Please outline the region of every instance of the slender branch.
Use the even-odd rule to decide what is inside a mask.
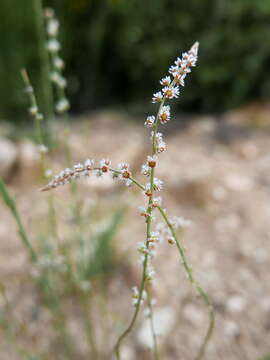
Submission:
[[[214,329],[215,323],[215,319],[213,307],[206,292],[203,289],[197,280],[195,280],[193,276],[192,269],[188,264],[185,254],[184,248],[177,236],[175,230],[173,226],[170,222],[165,212],[161,207],[157,207],[166,224],[167,224],[175,241],[185,270],[189,280],[207,307],[209,316],[209,324],[208,329],[202,344],[200,348],[199,352],[194,360],[198,360],[202,359],[206,349],[206,347],[212,335]]]
[[[154,324],[153,314],[152,297],[150,289],[149,288],[147,292],[147,296],[149,311],[149,317],[151,330],[153,339],[154,349],[154,359],[156,360],[160,360],[158,348],[157,335],[155,331]]]

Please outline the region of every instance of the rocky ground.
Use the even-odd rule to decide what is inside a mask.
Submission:
[[[270,250],[270,140],[270,110],[268,105],[258,107],[253,105],[244,109],[225,114],[217,119],[213,117],[202,117],[183,124],[183,117],[179,116],[167,127],[165,135],[168,149],[162,156],[157,175],[165,181],[164,201],[170,214],[183,216],[192,220],[192,225],[185,233],[184,240],[190,261],[193,265],[194,273],[209,293],[215,308],[217,319],[215,333],[205,359],[256,360],[270,352],[270,277],[269,272]],[[163,243],[158,253],[155,263],[157,279],[154,289],[157,300],[156,311],[156,324],[163,332],[160,342],[164,351],[164,359],[193,360],[206,328],[207,320],[205,309],[192,291],[180,267],[175,248]],[[139,177],[140,166],[148,151],[148,136],[140,121],[131,121],[126,115],[110,112],[98,112],[73,123],[70,140],[74,161],[95,158],[110,157],[114,163],[127,160],[137,172]],[[133,191],[128,198],[129,189],[119,192],[119,186],[109,178],[99,180],[91,178],[81,182],[82,193],[93,199],[106,207],[111,207],[119,193],[121,203],[129,205],[129,211],[117,237],[118,252],[129,256],[130,280],[120,273],[109,286],[116,312],[123,313],[123,321],[128,319],[131,311],[129,287],[140,278],[136,250],[136,242],[144,237],[143,221],[137,216],[137,206],[142,204],[143,196]],[[18,201],[18,205],[24,216],[24,221],[30,233],[35,225],[35,217],[44,214],[44,195],[37,191],[43,182],[37,177],[38,159],[34,145],[23,140],[16,144],[0,139],[0,174],[5,177]],[[28,283],[21,284],[20,276],[27,268],[27,258],[18,238],[13,220],[4,206],[0,201],[0,280],[9,288],[9,295],[17,310],[23,313],[34,301],[29,294]],[[124,359],[150,359],[149,353],[143,349],[149,345],[149,337],[143,319],[133,335],[137,351],[131,346],[126,345]],[[53,171],[64,168],[63,153],[55,151],[53,155]],[[1,359],[6,360],[12,359],[8,345],[2,341]],[[54,128],[62,139],[66,136],[60,124]],[[32,318],[34,334],[43,322],[40,318],[37,323]],[[65,189],[56,189],[60,197],[65,193]],[[128,285],[123,289],[123,282]]]

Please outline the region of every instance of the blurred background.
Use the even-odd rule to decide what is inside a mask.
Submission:
[[[99,360],[112,359],[112,349],[118,336],[128,323],[132,313],[131,287],[139,284],[141,274],[136,246],[145,236],[144,222],[138,215],[137,207],[144,204],[144,197],[134,189],[127,189],[109,177],[84,179],[75,185],[61,188],[45,194],[38,191],[57,171],[89,158],[111,158],[114,164],[125,161],[130,162],[134,175],[143,181],[141,166],[149,152],[149,132],[143,125],[146,116],[155,113],[156,108],[151,102],[152,94],[160,89],[159,80],[166,75],[169,65],[196,41],[200,42],[198,65],[188,77],[179,99],[173,102],[173,119],[162,130],[169,149],[162,155],[157,174],[165,183],[164,204],[170,214],[192,219],[192,226],[184,232],[183,241],[196,276],[210,295],[217,317],[216,329],[204,359],[211,360],[270,360],[270,227],[269,223],[270,211],[270,67],[270,0],[191,0],[187,1],[171,0],[43,0],[43,6],[55,8],[55,17],[60,20],[59,39],[61,46],[59,53],[65,62],[63,74],[67,81],[65,92],[71,106],[68,114],[52,115],[57,94],[47,72],[46,35],[40,0],[0,0],[0,177],[6,182],[0,188],[4,201],[0,198],[0,360]],[[157,278],[152,290],[158,303],[154,307],[162,360],[194,360],[207,326],[206,309],[191,289],[182,270],[174,247],[162,243],[154,262]],[[123,360],[152,359],[149,324],[142,312],[137,325],[123,347]],[[40,111],[46,116],[42,128],[49,147],[48,153],[41,153],[38,131],[28,112],[29,101],[20,72],[25,67],[34,86]],[[37,256],[36,261],[29,257],[29,248],[18,226],[22,225]]]
[[[66,74],[68,81],[68,92],[71,100],[73,112],[79,113],[110,106],[123,107],[132,106],[136,109],[144,109],[160,78],[178,54],[191,46],[196,39],[200,42],[200,69],[187,84],[187,90],[177,107],[182,110],[195,113],[209,112],[216,113],[240,106],[250,101],[268,99],[270,88],[269,61],[270,55],[270,45],[268,41],[269,29],[270,4],[268,0],[203,1],[193,0],[187,2],[159,0],[145,2],[117,0],[78,0],[52,1],[46,0],[43,6],[53,6],[61,23],[61,32],[62,54],[66,62]],[[1,18],[0,31],[4,35],[1,42],[0,69],[1,118],[14,122],[18,121],[24,112],[26,101],[21,94],[21,80],[19,71],[23,66],[30,70],[36,86],[40,84],[40,62],[36,19],[33,13],[35,6],[34,1],[1,0]]]

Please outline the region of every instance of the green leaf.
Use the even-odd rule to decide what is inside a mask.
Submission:
[[[124,212],[123,208],[114,214],[109,222],[107,227],[99,234],[95,240],[96,246],[92,255],[89,260],[88,267],[85,274],[87,277],[91,277],[99,273],[105,272],[111,266],[112,262],[112,251],[111,244],[112,240],[123,217]]]
[[[8,191],[6,186],[2,179],[0,177],[0,192],[5,203],[9,209],[15,220],[17,224],[18,230],[18,232],[23,243],[28,250],[32,261],[36,261],[37,259],[37,255],[31,244],[31,243],[24,228],[19,214],[17,210],[16,203]]]

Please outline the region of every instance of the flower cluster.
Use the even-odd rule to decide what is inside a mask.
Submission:
[[[132,288],[132,303],[134,306],[138,305],[140,296],[138,288],[135,286],[133,287]],[[141,304],[143,303],[147,296],[146,292],[144,290],[141,297]]]
[[[55,106],[57,112],[62,113],[66,112],[70,107],[68,99],[66,98],[64,89],[66,88],[67,84],[66,80],[62,74],[65,64],[61,57],[59,56],[59,52],[61,48],[61,45],[58,39],[59,25],[59,21],[55,17],[53,9],[47,8],[44,13],[46,22],[47,38],[48,36],[47,48],[50,55],[51,61],[51,66],[52,70],[50,75],[50,79],[57,89],[57,93],[59,98]]]
[[[188,52],[183,53],[182,56],[177,58],[174,63],[169,69],[169,75],[161,79],[160,83],[163,87],[161,91],[154,93],[152,99],[152,103],[164,103],[165,100],[168,99],[178,98],[180,91],[179,85],[183,87],[185,85],[184,81],[187,74],[191,72],[191,68],[196,66],[199,45],[197,41],[191,48]],[[170,106],[162,106],[160,110],[158,116],[158,120],[153,116],[148,116],[145,123],[146,126],[152,128],[157,121],[163,124],[170,120]]]
[[[111,173],[112,177],[124,181],[128,187],[133,183],[132,174],[127,163],[122,163],[118,165],[119,170],[115,170],[111,168],[111,161],[108,159],[101,159],[98,166],[94,167],[94,160],[88,159],[83,163],[79,163],[74,165],[72,169],[68,168],[61,171],[58,175],[54,176],[50,183],[41,189],[41,191],[46,191],[71,182],[71,181],[79,179],[82,177],[89,177],[92,171],[97,177],[101,177],[104,173]]]

